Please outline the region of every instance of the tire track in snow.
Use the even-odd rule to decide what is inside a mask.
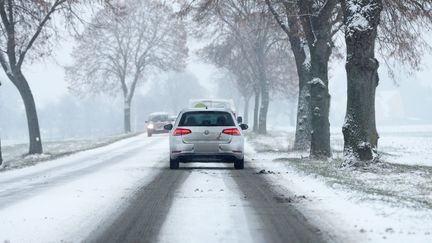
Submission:
[[[289,242],[293,243],[316,242],[324,242],[320,230],[310,224],[304,216],[291,204],[290,200],[283,200],[273,189],[271,183],[264,179],[262,175],[257,174],[255,170],[245,167],[245,170],[232,170],[232,177],[240,190],[243,192],[246,199],[261,222],[261,227],[260,231],[265,235],[265,242],[275,242],[279,243]],[[248,162],[246,165],[250,165]]]
[[[106,228],[101,227],[91,234],[91,236],[84,242],[102,242],[106,243],[113,242],[156,242],[160,230],[167,216],[174,198],[174,192],[180,187],[190,174],[189,172],[180,170],[171,170],[168,168],[164,168],[161,173],[154,178],[152,182],[141,188],[130,202],[128,207],[118,216],[111,222],[106,222],[104,225],[110,224]]]

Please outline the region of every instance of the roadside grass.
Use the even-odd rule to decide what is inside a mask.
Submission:
[[[356,198],[361,201],[381,201],[396,207],[404,207],[416,209],[432,209],[432,167],[428,166],[400,164],[392,163],[392,158],[396,158],[392,150],[388,151],[382,151],[383,157],[380,162],[366,167],[352,168],[343,168],[340,166],[342,162],[342,152],[340,144],[340,139],[332,140],[332,147],[338,148],[333,151],[333,158],[326,161],[314,160],[308,158],[308,152],[301,152],[292,150],[290,145],[294,139],[294,134],[285,133],[283,134],[273,132],[268,135],[264,135],[248,134],[247,138],[249,143],[254,147],[255,151],[261,154],[265,157],[270,157],[274,163],[282,163],[306,175],[310,175],[324,179],[325,183],[332,188],[360,192],[361,198]],[[396,149],[401,149],[396,145]],[[392,149],[387,146],[386,149]]]
[[[2,149],[4,162],[0,168],[0,172],[8,170],[16,169],[31,166],[43,162],[74,154],[80,152],[94,149],[108,145],[121,140],[139,135],[141,133],[133,133],[129,134],[125,134],[110,136],[99,138],[75,139],[68,140],[50,141],[44,142],[44,153],[37,155],[27,155],[28,144],[19,144],[3,146]]]

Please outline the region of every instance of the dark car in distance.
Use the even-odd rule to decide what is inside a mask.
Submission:
[[[156,112],[150,114],[147,121],[146,120],[147,128],[147,134],[150,138],[153,134],[168,133],[168,131],[164,129],[164,126],[172,123],[172,121],[169,114],[165,112]]]

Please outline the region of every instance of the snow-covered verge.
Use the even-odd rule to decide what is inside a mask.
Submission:
[[[19,168],[34,165],[40,162],[51,160],[64,156],[79,152],[97,148],[108,145],[123,139],[138,135],[136,134],[123,134],[98,138],[78,139],[68,140],[50,141],[44,142],[44,153],[39,155],[27,155],[28,149],[28,144],[24,143],[19,143],[15,144],[13,143],[2,146],[3,159],[4,159],[3,163],[0,167],[0,172],[6,170]]]
[[[432,138],[430,130],[419,131],[405,130],[399,128],[394,131],[387,130],[381,134],[380,145],[382,163],[365,168],[349,169],[340,169],[343,142],[342,135],[338,133],[332,134],[333,159],[326,161],[309,160],[306,153],[289,151],[293,140],[293,132],[273,132],[268,136],[260,136],[252,135],[248,137],[249,160],[258,171],[263,169],[262,174],[274,183],[298,195],[304,195],[307,199],[296,204],[311,221],[317,223],[319,227],[329,232],[330,235],[342,242],[347,241],[362,242],[370,240],[388,242],[432,242],[432,161],[431,150]]]
[[[151,181],[166,164],[166,152],[168,148],[168,143],[165,137],[157,136],[149,138],[142,135],[127,139],[99,148],[78,153],[17,170],[11,170],[3,172],[0,177],[0,242],[83,242],[97,227],[101,227],[126,207],[136,191]]]

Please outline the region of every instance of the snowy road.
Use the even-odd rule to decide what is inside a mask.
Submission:
[[[232,164],[183,164],[182,169],[174,171],[168,169],[168,141],[166,136],[157,136],[150,138],[139,136],[115,143],[105,147],[80,153],[64,158],[19,170],[8,171],[0,174],[0,241],[21,242],[57,242],[61,241],[74,242],[82,241],[99,242],[290,242],[322,242],[321,233],[309,223],[292,205],[288,195],[283,195],[265,180],[246,164],[246,169],[240,171],[232,169]]]

